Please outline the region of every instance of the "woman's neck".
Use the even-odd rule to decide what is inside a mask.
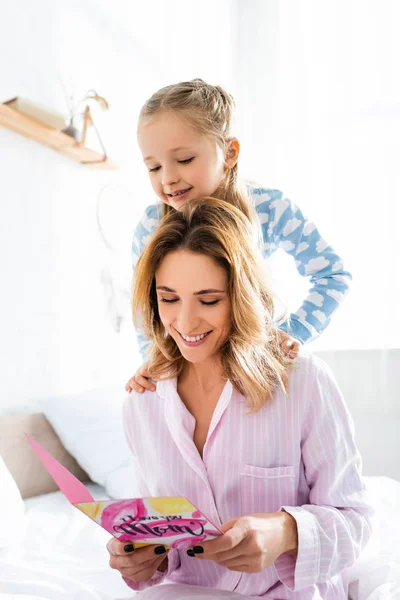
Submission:
[[[186,386],[196,386],[197,389],[205,394],[212,392],[216,386],[220,386],[225,379],[220,361],[215,359],[215,357],[207,360],[201,363],[191,363],[187,362],[183,371],[179,377],[178,384]]]
[[[211,421],[220,396],[224,387],[226,382],[223,376],[223,371],[219,361],[212,360],[208,360],[201,364],[186,363],[183,373],[179,376],[177,384],[177,391],[182,401],[195,420],[195,425],[193,433],[193,440],[201,457],[203,456],[203,449],[206,442]]]

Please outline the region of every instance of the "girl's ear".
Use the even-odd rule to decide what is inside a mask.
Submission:
[[[238,161],[240,150],[240,144],[237,138],[231,138],[228,143],[225,155],[225,163],[226,167],[230,169],[234,167]]]

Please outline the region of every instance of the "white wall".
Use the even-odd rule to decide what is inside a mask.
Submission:
[[[137,361],[133,329],[127,321],[120,334],[116,334],[106,313],[106,304],[99,276],[105,265],[123,267],[125,282],[130,281],[130,234],[144,206],[154,200],[136,146],[135,134],[137,114],[145,99],[159,87],[184,79],[198,77],[230,87],[232,79],[231,47],[232,43],[231,4],[226,0],[218,2],[204,1],[199,11],[196,4],[176,0],[167,2],[79,1],[21,0],[13,4],[1,0],[0,39],[0,102],[20,94],[65,112],[63,93],[58,76],[78,97],[92,87],[109,99],[111,109],[107,115],[97,115],[109,155],[120,162],[122,168],[116,172],[87,169],[57,153],[4,128],[0,128],[0,195],[1,199],[0,254],[2,281],[0,320],[0,412],[35,407],[35,398],[93,387],[107,383],[124,382],[134,371]],[[109,217],[111,206],[115,207],[115,227],[124,233],[121,257],[107,255],[96,227],[96,200],[104,185]],[[129,203],[131,222],[129,227],[126,210]]]
[[[399,461],[400,451],[400,349],[365,349],[363,350],[321,351],[315,353],[331,367],[355,424],[355,439],[363,458],[363,471],[365,475],[385,475],[400,481],[400,465]]]
[[[399,167],[400,145],[400,3],[396,0],[267,0],[239,2],[240,26],[236,48],[238,69],[237,103],[242,151],[242,173],[265,185],[280,189],[299,206],[342,257],[353,276],[352,290],[325,332],[312,346],[319,349],[394,348],[400,347],[400,320],[398,316],[398,298],[400,293],[398,229],[400,218],[400,171]],[[280,273],[279,292],[287,297],[290,310],[298,309],[308,290],[308,281],[298,276],[291,258],[284,254],[277,262],[275,272]]]

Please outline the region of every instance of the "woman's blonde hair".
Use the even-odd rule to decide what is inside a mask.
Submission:
[[[257,410],[270,398],[277,387],[286,391],[289,361],[280,350],[278,336],[273,320],[274,301],[266,279],[260,254],[253,235],[251,224],[241,211],[228,203],[214,198],[205,198],[186,202],[180,211],[172,211],[165,216],[145,248],[136,266],[134,277],[133,298],[133,317],[136,324],[140,319],[140,326],[146,338],[152,341],[149,370],[155,380],[180,375],[186,363],[175,341],[166,331],[159,315],[156,288],[156,273],[167,253],[183,250],[207,256],[224,268],[227,274],[227,289],[231,304],[231,329],[229,335],[220,350],[221,362],[225,376],[246,399],[252,410]]]
[[[147,100],[140,112],[138,126],[149,121],[162,111],[175,111],[184,116],[192,127],[203,136],[216,142],[226,155],[229,143],[232,138],[232,124],[235,106],[233,98],[224,88],[207,84],[201,79],[197,78],[190,81],[170,85],[160,89]],[[238,176],[238,162],[228,170],[225,178],[213,195],[239,208],[254,225],[257,221],[254,208],[245,184]],[[163,216],[169,213],[173,208],[163,202],[162,212]]]

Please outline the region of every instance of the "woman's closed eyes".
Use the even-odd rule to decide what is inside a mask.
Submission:
[[[210,306],[215,305],[221,301],[218,299],[216,299],[216,300],[208,302],[201,300],[200,301],[201,304],[206,306]],[[161,298],[161,302],[170,303],[174,303],[178,301],[179,300],[178,298],[172,299]]]

